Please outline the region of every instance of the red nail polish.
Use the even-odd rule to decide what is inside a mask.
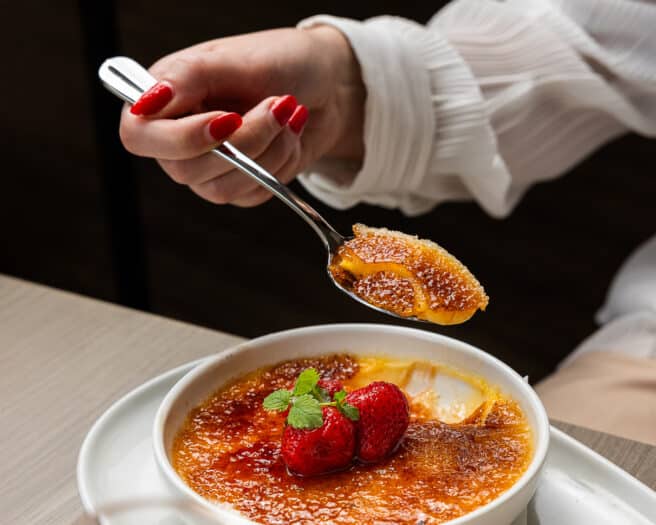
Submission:
[[[287,95],[280,98],[271,106],[271,110],[274,116],[280,125],[283,126],[288,122],[298,104],[294,96],[290,95]]]
[[[213,119],[209,124],[209,131],[213,138],[218,142],[220,142],[224,140],[238,129],[242,124],[242,117],[236,113],[227,113]]]
[[[138,115],[151,115],[156,113],[165,107],[173,97],[173,90],[166,84],[159,83],[156,84],[141,96],[130,109],[131,113]]]
[[[308,110],[305,106],[301,105],[296,108],[296,109],[288,121],[288,125],[291,130],[297,134],[300,134],[306,123],[310,114]]]

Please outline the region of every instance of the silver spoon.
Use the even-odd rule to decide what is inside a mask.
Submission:
[[[226,141],[212,150],[212,153],[230,163],[271,192],[304,219],[321,239],[328,253],[328,266],[339,248],[347,239],[338,233],[316,210],[281,183],[276,178],[250,158]],[[157,80],[138,63],[127,57],[114,57],[104,61],[99,70],[99,76],[106,88],[127,103],[134,104],[142,94],[156,84]],[[402,317],[390,311],[375,306],[367,302],[337,282],[331,273],[327,271],[329,277],[336,287],[351,298],[379,312],[401,319],[428,322],[414,317]]]

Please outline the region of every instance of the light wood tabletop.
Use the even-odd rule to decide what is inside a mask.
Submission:
[[[0,275],[0,481],[0,522],[15,525],[42,524],[71,525],[82,512],[75,479],[77,455],[83,439],[93,422],[118,398],[146,380],[176,366],[219,351],[240,342],[241,338],[124,308]],[[559,427],[605,456],[651,487],[656,489],[656,447],[565,424],[556,423]]]

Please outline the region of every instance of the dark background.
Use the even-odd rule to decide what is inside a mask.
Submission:
[[[284,1],[263,3],[144,1],[124,2],[14,2],[3,4],[3,117],[1,121],[3,180],[0,192],[0,272],[249,337],[306,324],[341,322],[391,322],[390,318],[371,312],[334,290],[324,275],[325,253],[311,230],[282,204],[274,201],[253,210],[207,204],[163,175],[154,161],[133,158],[123,152],[116,134],[120,104],[96,82],[96,69],[104,57],[123,53],[147,65],[166,53],[208,39],[295,23],[308,15],[324,12],[361,19],[387,12],[425,22],[440,5],[430,2],[313,2]],[[334,211],[311,198],[297,185],[293,187],[343,233],[355,222],[394,228],[436,240],[466,263],[485,286],[491,300],[488,311],[457,327],[434,327],[436,331],[477,344],[535,379],[543,376],[584,337],[594,329],[592,315],[602,300],[610,278],[628,252],[654,232],[655,143],[635,136],[627,136],[607,146],[559,180],[533,188],[508,220],[487,217],[475,204],[447,204],[419,218],[407,218],[397,212],[362,205],[345,212]]]

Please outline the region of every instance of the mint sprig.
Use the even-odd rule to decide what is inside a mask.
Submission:
[[[354,421],[359,420],[359,412],[357,408],[347,403],[345,398],[347,394],[344,390],[335,393],[332,402],[327,391],[318,385],[320,378],[318,371],[313,368],[308,368],[299,375],[292,391],[284,389],[277,390],[268,395],[263,401],[263,408],[268,411],[283,412],[289,408],[289,413],[287,417],[287,423],[294,428],[305,429],[320,428],[323,424],[322,408],[328,406],[336,407],[345,417]]]
[[[299,397],[294,398],[293,403],[287,418],[288,424],[295,428],[304,429],[312,429],[321,427],[323,423],[322,410],[319,401],[309,394],[304,394]]]

